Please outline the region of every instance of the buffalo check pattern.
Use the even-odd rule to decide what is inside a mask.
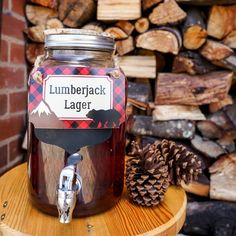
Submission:
[[[120,120],[120,124],[125,122],[125,115],[126,93],[126,79],[123,72],[120,70],[112,68],[104,68],[82,67],[60,66],[56,66],[52,67],[38,67],[36,71],[39,71],[42,75],[42,79],[44,79],[49,75],[92,75],[109,76],[113,81],[113,109],[119,112],[121,116]],[[34,80],[34,76],[35,70],[33,70],[30,75],[29,79],[30,82],[28,102],[28,106],[29,114],[36,108],[43,99],[43,83],[35,79]],[[82,129],[86,129],[91,128],[92,120],[63,120],[65,128]],[[92,128],[111,128],[113,127],[101,127],[100,122],[97,127]],[[113,75],[115,70],[119,76],[114,77]]]

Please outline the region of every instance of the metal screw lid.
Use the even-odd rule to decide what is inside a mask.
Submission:
[[[112,51],[115,47],[115,43],[114,39],[110,34],[106,33],[98,33],[94,31],[81,29],[49,29],[51,30],[46,30],[44,31],[45,37],[45,48],[52,48],[52,49],[64,47],[62,48],[77,48],[93,50]]]

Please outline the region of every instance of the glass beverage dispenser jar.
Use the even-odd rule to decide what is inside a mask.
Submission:
[[[32,203],[39,209],[52,215],[59,215],[60,223],[70,223],[72,216],[76,217],[94,214],[105,210],[111,207],[118,201],[123,189],[125,145],[125,115],[126,93],[126,79],[122,72],[114,66],[112,58],[114,50],[114,40],[107,34],[81,30],[67,29],[45,31],[45,45],[46,53],[44,59],[40,65],[32,70],[30,77],[28,109],[29,113],[28,146],[28,163],[29,189]]]

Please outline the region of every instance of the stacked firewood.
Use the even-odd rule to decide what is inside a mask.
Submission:
[[[236,150],[235,146],[236,134],[236,97],[234,93],[236,62],[236,7],[235,0],[134,0],[130,1],[124,0],[31,0],[26,6],[25,13],[30,26],[24,31],[28,38],[26,49],[26,56],[29,63],[33,64],[37,56],[43,53],[44,29],[68,27],[89,29],[99,32],[110,32],[116,40],[116,58],[129,80],[127,113],[128,117],[127,128],[128,137],[127,144],[127,153],[131,152],[128,142],[134,140],[142,146],[162,138],[173,140],[179,144],[183,144],[202,160],[203,173],[198,182],[194,182],[190,186],[182,185],[186,190],[202,196],[209,196],[213,199],[230,200],[236,201],[235,181],[236,177]]]

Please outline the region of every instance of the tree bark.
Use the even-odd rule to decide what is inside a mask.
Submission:
[[[195,132],[195,126],[193,121],[183,120],[182,120],[160,121],[156,122],[153,121],[151,116],[139,116],[138,115],[130,119],[127,124],[127,131],[132,134],[135,135],[146,135],[159,137],[164,138],[185,139],[190,139],[194,136]]]
[[[156,90],[155,104],[160,105],[176,104],[195,105],[199,105],[208,104],[213,102],[217,102],[224,98],[228,96],[228,92],[230,88],[232,80],[233,73],[226,71],[219,71],[201,75],[191,76],[187,74],[161,73],[159,73],[157,81]]]
[[[218,236],[235,236],[235,232],[234,230],[236,226],[235,216],[236,214],[236,204],[234,203],[223,201],[204,201],[202,202],[192,202],[188,203],[187,208],[187,215],[185,223],[182,232],[185,234],[196,235],[207,236],[211,235]]]
[[[172,67],[172,72],[175,73],[183,73],[185,72],[192,75],[201,74],[205,74],[210,72],[216,70],[217,67],[212,64],[199,54],[195,52],[191,51],[183,51],[185,52],[181,52],[176,56],[175,56]]]

